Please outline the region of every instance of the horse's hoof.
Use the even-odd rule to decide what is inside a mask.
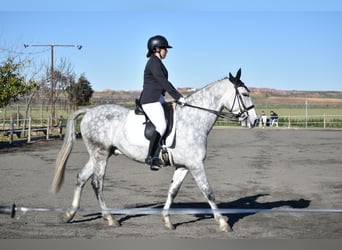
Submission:
[[[62,219],[64,223],[70,223],[73,219],[76,213],[77,212],[70,211],[72,212],[67,212],[63,215]]]
[[[167,215],[163,215],[163,217],[164,227],[169,230],[175,230],[175,226],[171,223],[170,217]]]
[[[223,222],[225,223],[220,223],[220,224],[219,228],[221,232],[230,232],[234,231],[232,229],[228,224],[229,223]]]
[[[105,220],[107,220],[108,226],[113,227],[117,227],[121,226],[120,223],[111,216],[109,215],[105,216],[102,218]]]
[[[167,224],[169,225],[164,224],[165,228],[169,230],[175,230],[175,226],[172,224]]]
[[[115,220],[108,220],[108,226],[113,227],[120,227],[121,226],[119,222]]]

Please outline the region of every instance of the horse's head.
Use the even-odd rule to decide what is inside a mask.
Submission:
[[[246,126],[250,128],[254,127],[257,120],[257,115],[255,110],[254,105],[250,96],[250,91],[240,79],[241,75],[241,67],[237,72],[235,77],[229,72],[229,81],[233,84],[235,91],[235,95],[231,101],[229,106],[230,106],[229,110],[234,116],[234,117],[238,119],[242,126]]]

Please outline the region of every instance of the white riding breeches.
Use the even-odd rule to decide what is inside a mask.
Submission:
[[[154,125],[156,127],[156,131],[162,136],[163,136],[166,130],[167,125],[165,119],[164,110],[162,105],[161,102],[153,102],[155,103],[142,104],[142,108],[150,120]]]

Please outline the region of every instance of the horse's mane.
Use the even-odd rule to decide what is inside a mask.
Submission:
[[[210,88],[214,85],[215,85],[219,82],[221,82],[225,80],[229,80],[229,79],[226,75],[225,77],[219,80],[217,80],[206,85],[205,86],[198,89],[194,92],[187,96],[188,97],[192,97],[192,96],[197,94],[208,89],[209,88]]]

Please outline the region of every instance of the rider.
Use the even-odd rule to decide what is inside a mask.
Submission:
[[[182,105],[186,104],[184,98],[168,80],[168,72],[161,60],[165,58],[169,48],[173,48],[168,43],[167,39],[159,34],[149,39],[147,45],[148,51],[147,56],[149,59],[146,64],[144,72],[144,77],[143,90],[140,98],[140,102],[143,110],[155,127],[154,133],[150,141],[147,158],[145,159],[145,163],[149,165],[151,170],[155,171],[160,169],[160,162],[159,155],[161,148],[160,141],[166,130],[166,123],[164,114],[164,110],[162,105],[165,101],[165,92],[168,92],[176,101]]]

